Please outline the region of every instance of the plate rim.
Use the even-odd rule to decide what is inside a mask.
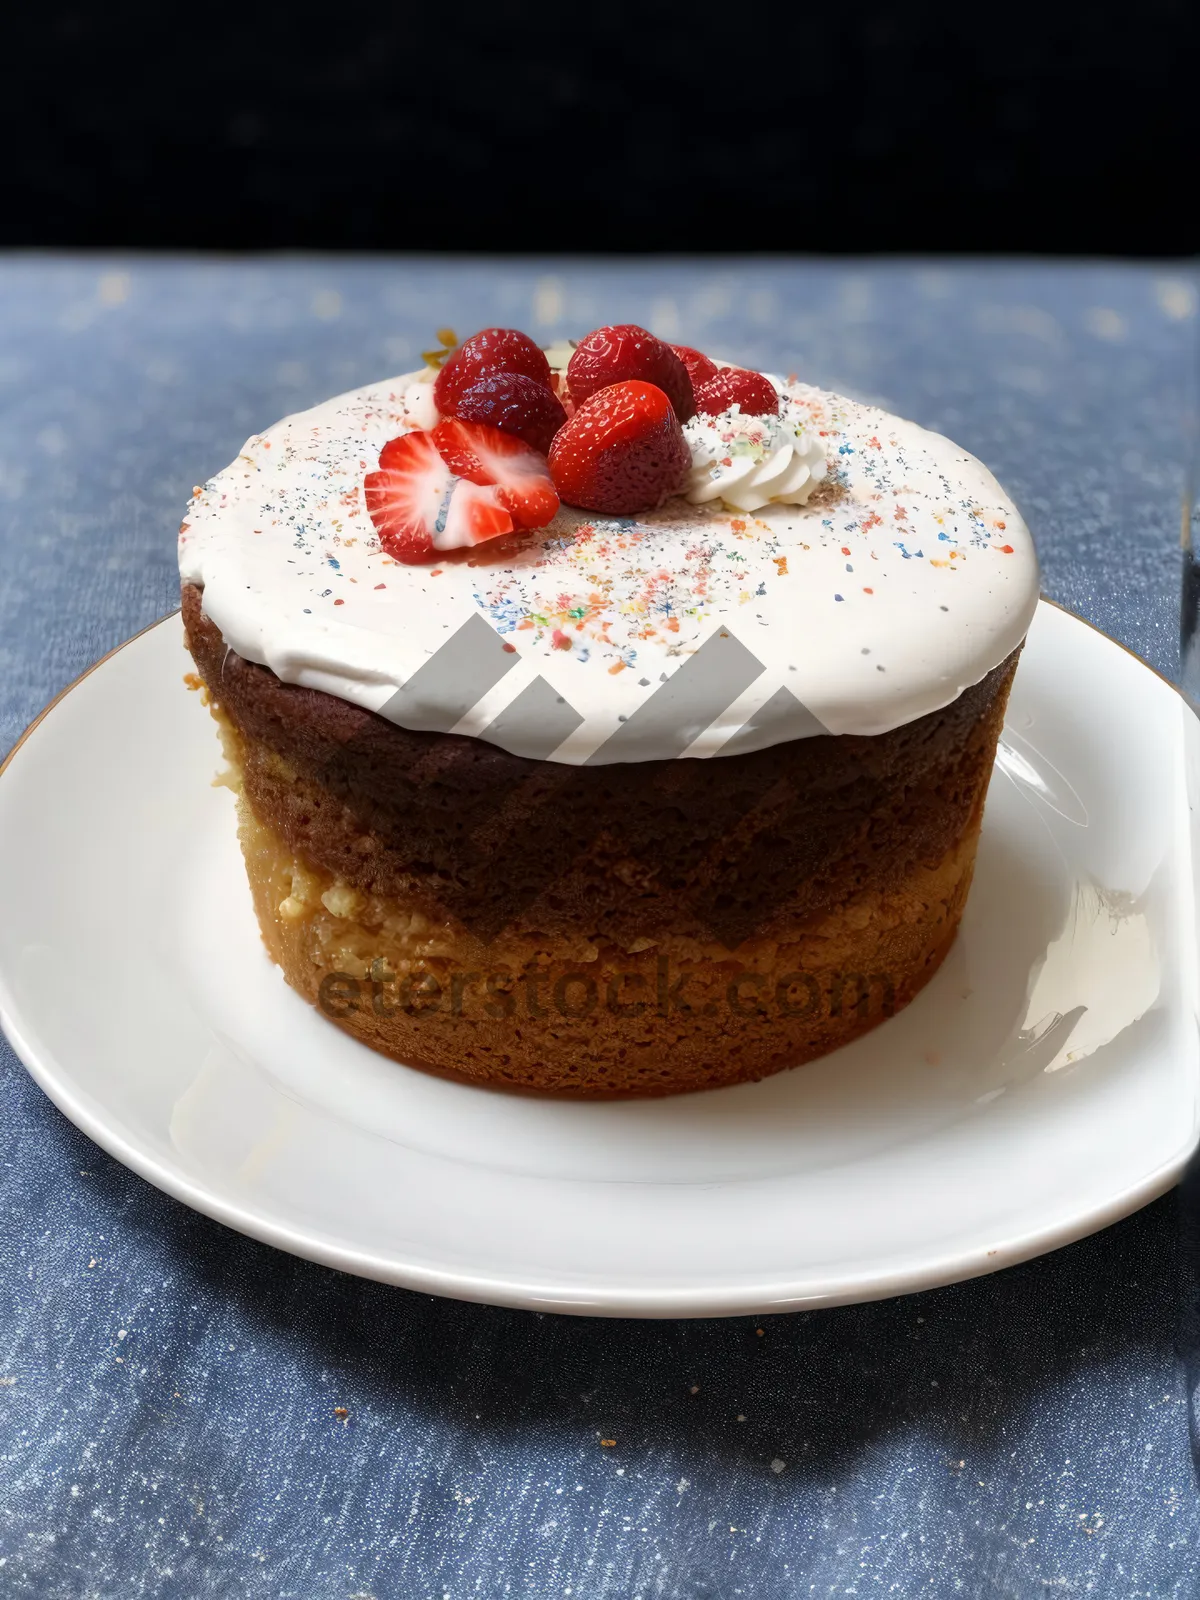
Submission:
[[[49,1051],[45,1058],[21,1026],[4,970],[0,967],[0,1027],[25,1070],[55,1107],[102,1150],[160,1191],[201,1214],[255,1240],[320,1265],[416,1292],[517,1309],[595,1316],[679,1319],[778,1313],[869,1302],[968,1281],[1070,1245],[1117,1222],[1170,1191],[1196,1147],[1200,1124],[1186,1130],[1177,1153],[1097,1207],[986,1246],[949,1252],[914,1265],[847,1276],[830,1275],[802,1290],[794,1278],[721,1288],[624,1286],[617,1282],[587,1291],[456,1268],[438,1268],[342,1246],[305,1227],[287,1224],[221,1197],[136,1145],[108,1123]],[[75,689],[127,647],[180,615],[177,607],[106,652],[54,696],[26,727],[0,763],[0,779],[45,720]],[[1183,690],[1136,652],[1065,606],[1043,595],[1038,602],[1090,630],[1145,670],[1195,715],[1198,710]]]

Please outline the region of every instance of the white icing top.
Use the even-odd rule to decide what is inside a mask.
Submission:
[[[809,407],[795,404],[782,380],[770,378],[780,395],[780,416],[742,415],[738,404],[718,417],[697,414],[682,428],[693,459],[686,497],[691,504],[703,504],[719,501],[736,510],[752,512],[770,504],[805,504],[815,487],[827,477],[825,443],[812,428]]]
[[[613,518],[564,508],[548,529],[445,556],[431,566],[403,566],[382,553],[365,507],[362,484],[388,438],[426,422],[427,387],[408,374],[334,399],[250,438],[239,457],[195,495],[180,533],[180,575],[204,587],[204,608],[239,655],[269,667],[284,681],[327,691],[406,726],[475,735],[523,755],[573,764],[737,753],[820,732],[878,734],[940,708],[1002,661],[1022,640],[1037,604],[1038,570],[1029,530],[999,485],[979,462],[950,441],[882,411],[799,384],[783,385],[792,432],[821,442],[827,475],[803,505],[767,504],[752,514],[678,500],[642,517]]]

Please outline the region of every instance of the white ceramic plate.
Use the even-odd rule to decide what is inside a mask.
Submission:
[[[259,944],[236,841],[232,796],[209,783],[219,762],[213,723],[180,679],[189,666],[177,616],[140,635],[71,687],[15,750],[0,785],[0,1022],[30,1072],[66,1115],[119,1160],[182,1201],[250,1235],[323,1263],[416,1289],[496,1303],[587,1313],[674,1316],[775,1311],[887,1296],[986,1272],[1070,1241],[1131,1211],[1169,1187],[1196,1142],[1198,1080],[1196,902],[1189,796],[1200,792],[1200,725],[1164,680],[1085,624],[1043,604],[1017,677],[963,932],[938,976],[910,1008],[846,1050],[760,1084],[655,1102],[566,1103],[473,1089],[396,1066],[351,1041],[289,991]]]

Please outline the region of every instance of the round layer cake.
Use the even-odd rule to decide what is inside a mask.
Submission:
[[[399,440],[437,423],[432,371],[358,390],[273,426],[195,494],[179,537],[184,619],[189,645],[224,737],[253,899],[266,947],[291,986],[335,1025],[399,1061],[489,1084],[584,1096],[664,1094],[751,1080],[831,1050],[905,1006],[931,977],[953,940],[966,898],[1004,704],[1037,596],[1037,562],[1022,518],[984,466],[947,440],[870,406],[774,377],[779,415],[755,421],[733,409],[682,421],[690,465],[678,492],[654,510],[618,515],[562,505],[548,524],[410,563],[391,554],[365,487]]]

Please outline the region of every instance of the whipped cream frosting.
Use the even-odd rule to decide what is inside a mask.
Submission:
[[[811,427],[811,413],[807,406],[796,404],[783,381],[768,374],[781,398],[779,416],[743,415],[738,404],[716,417],[698,414],[684,425],[683,432],[693,459],[685,498],[694,505],[720,501],[734,509],[752,513],[770,504],[804,504],[828,473],[824,442]]]
[[[780,431],[764,430],[761,460],[726,449],[729,461],[751,460],[749,495],[774,485],[796,501],[731,510],[729,479],[707,503],[676,499],[652,514],[617,518],[563,508],[549,527],[412,567],[383,554],[365,507],[362,484],[389,438],[429,423],[429,383],[410,373],[336,398],[253,436],[233,463],[202,486],[189,505],[178,543],[181,577],[204,587],[204,608],[234,650],[289,682],[329,692],[407,727],[471,734],[524,756],[578,764],[738,753],[820,733],[876,735],[945,706],[1017,648],[1038,602],[1038,568],[1029,531],[985,466],[949,440],[872,407],[798,383],[778,384],[784,400]],[[695,428],[707,451],[725,416]]]

